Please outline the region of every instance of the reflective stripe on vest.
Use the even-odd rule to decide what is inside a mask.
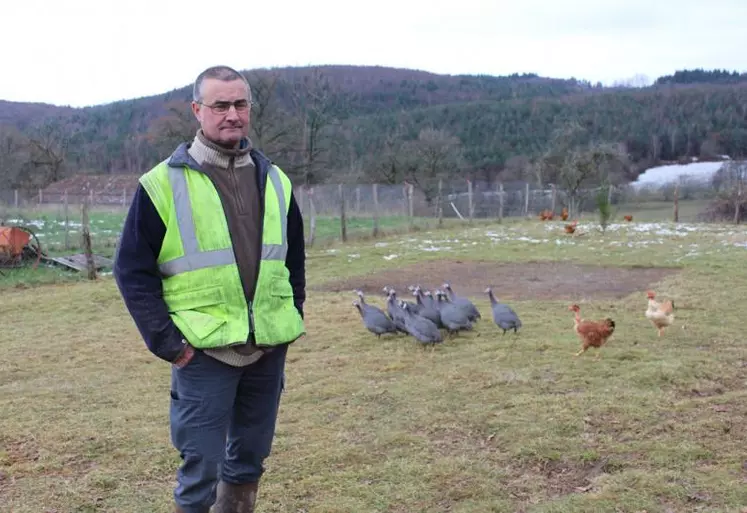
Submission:
[[[169,180],[171,185],[176,217],[183,247],[184,255],[159,265],[159,269],[163,275],[167,277],[186,272],[210,267],[235,264],[235,256],[232,248],[218,250],[200,251],[197,239],[186,177],[183,169],[178,167],[169,167]],[[286,203],[282,182],[275,166],[271,166],[268,173],[276,193],[279,207],[281,224],[281,244],[262,244],[261,260],[276,260],[285,261],[287,253],[287,224]]]

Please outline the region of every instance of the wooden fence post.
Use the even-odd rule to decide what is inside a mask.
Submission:
[[[409,223],[411,230],[414,226],[414,213],[413,196],[414,184],[408,184],[407,192],[408,210],[409,219]]]
[[[89,207],[87,199],[84,199],[84,202],[82,206],[82,244],[86,260],[87,270],[89,280],[96,280],[96,268],[93,255],[91,238],[90,233],[90,227],[88,213],[88,207]]]
[[[499,222],[502,223],[504,215],[504,187],[502,182],[499,182]]]
[[[65,250],[70,250],[69,235],[69,208],[68,195],[68,191],[66,188],[64,191],[64,205],[65,227]]]
[[[678,224],[679,218],[678,202],[679,194],[679,183],[676,183],[675,186],[674,192],[673,221]]]
[[[313,199],[314,195],[314,189],[315,188],[311,187],[308,192],[309,212],[310,221],[309,222],[309,233],[307,239],[307,244],[310,248],[313,245],[315,237],[316,221],[316,211]]]
[[[474,211],[473,196],[473,187],[471,179],[467,179],[468,193],[468,210],[469,224],[472,224],[473,220]]]
[[[344,193],[343,184],[339,184],[338,188],[340,200],[340,209],[341,231],[341,238],[343,242],[347,241],[346,216],[345,202],[345,198]]]
[[[406,217],[408,214],[408,184],[409,183],[405,182],[402,190],[403,194],[402,207],[403,217]]]
[[[550,209],[553,214],[555,213],[557,197],[557,188],[555,184],[552,184],[551,187],[552,190],[551,195],[551,209]]]
[[[307,186],[303,185],[299,188],[299,209],[303,215],[306,211],[305,206],[306,187]]]
[[[737,185],[737,200],[735,203],[735,207],[734,224],[739,224],[741,219],[741,210],[744,185],[742,179],[739,179]]]
[[[438,187],[437,208],[438,226],[441,227],[443,226],[443,180],[439,178]]]
[[[525,193],[524,216],[528,216],[529,204],[529,191],[530,193],[529,183],[527,182],[525,186]]]
[[[372,187],[373,203],[373,237],[377,237],[379,234],[379,214],[378,191],[378,184],[374,183]]]

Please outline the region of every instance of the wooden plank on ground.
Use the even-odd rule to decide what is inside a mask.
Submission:
[[[81,253],[82,254],[77,254],[58,257],[42,257],[42,259],[74,270],[80,272],[87,272],[86,255]],[[97,270],[101,270],[103,268],[111,268],[113,265],[113,260],[97,255],[93,255],[95,265]]]

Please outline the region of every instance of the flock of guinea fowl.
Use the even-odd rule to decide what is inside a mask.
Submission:
[[[382,290],[386,295],[386,312],[379,308],[366,302],[362,290],[355,290],[359,298],[352,303],[358,310],[365,328],[379,337],[388,333],[394,334],[401,333],[411,336],[426,346],[444,342],[443,330],[452,335],[464,330],[472,330],[475,322],[482,317],[480,312],[468,298],[457,295],[448,282],[441,287],[432,292],[416,284],[407,287],[415,298],[415,302],[398,299],[396,291],[388,286]],[[576,357],[593,347],[599,350],[615,332],[615,321],[608,317],[600,320],[581,319],[579,306],[575,304],[568,308],[574,312],[574,330],[583,344]],[[660,303],[655,300],[655,293],[648,291],[648,306],[645,316],[658,331],[659,337],[674,321],[674,303],[670,300]],[[517,334],[522,325],[520,319],[512,308],[496,299],[490,287],[484,291],[490,299],[493,321],[505,333],[512,330]],[[601,355],[597,350],[597,358]]]
[[[396,290],[385,286],[383,290],[386,295],[386,312],[379,308],[366,302],[362,290],[355,290],[360,298],[352,303],[358,309],[364,325],[368,330],[378,336],[388,333],[402,333],[410,335],[422,344],[434,344],[443,342],[444,338],[441,330],[445,330],[452,335],[464,330],[472,330],[475,322],[482,317],[480,312],[468,298],[457,295],[448,283],[444,283],[442,288],[434,291],[424,290],[418,285],[410,285],[408,289],[415,298],[415,302],[398,299]],[[517,333],[522,324],[518,316],[510,306],[497,301],[491,289],[487,288],[485,292],[490,298],[494,323],[505,332],[512,330]]]

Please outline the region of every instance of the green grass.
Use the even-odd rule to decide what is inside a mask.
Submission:
[[[747,391],[747,351],[744,346],[741,297],[747,294],[747,272],[743,263],[747,231],[730,226],[703,225],[700,233],[662,225],[663,235],[636,230],[636,223],[601,234],[581,222],[581,238],[562,235],[562,223],[544,224],[535,221],[399,235],[378,242],[364,241],[309,250],[308,267],[307,338],[292,346],[274,448],[260,492],[258,512],[515,512],[741,512],[747,505]],[[170,445],[168,428],[169,368],[146,351],[111,279],[4,291],[0,311],[3,327],[0,350],[0,504],[13,513],[64,512],[168,513],[178,455]],[[463,334],[433,350],[424,350],[405,337],[377,339],[364,330],[348,294],[321,293],[313,289],[328,279],[360,276],[361,283],[374,281],[373,272],[446,256],[452,260],[513,261],[537,260],[622,265],[680,266],[683,270],[652,287],[677,305],[677,322],[660,340],[643,315],[647,303],[642,292],[604,301],[579,297],[583,317],[613,316],[619,328],[596,362],[591,353],[574,359],[578,345],[566,299],[510,299],[525,325],[514,345],[491,324],[486,297],[473,298],[486,317],[473,332]],[[431,245],[451,247],[440,254],[419,249]],[[382,297],[369,297],[369,302],[382,305]]]
[[[614,205],[612,210],[617,212],[617,218],[622,219],[623,215],[629,214],[634,216],[635,221],[645,222],[672,221],[673,217],[674,207],[673,202],[659,201],[649,201],[639,203],[633,202],[621,205]],[[678,214],[680,222],[697,222],[699,214],[703,213],[708,208],[709,200],[685,200],[679,202],[679,210]]]
[[[51,257],[81,252],[80,207],[75,205],[69,206],[67,239],[65,233],[65,215],[63,207],[58,205],[45,205],[37,208],[17,209],[0,206],[0,221],[5,220],[6,224],[19,224],[29,227],[37,234],[44,249]],[[122,207],[95,207],[90,211],[93,251],[104,257],[112,258],[126,212]],[[42,266],[37,269],[3,270],[0,276],[0,289],[33,286],[45,283],[68,283],[83,280],[85,276],[52,266]],[[613,222],[621,222],[624,215],[633,214],[636,222],[651,222],[670,221],[672,216],[672,203],[658,201],[637,202],[613,206]],[[411,222],[407,216],[382,216],[379,221],[379,237],[432,230],[438,227],[438,220],[434,218],[417,217]],[[335,217],[318,217],[313,248],[330,248],[339,244],[341,236],[340,219]],[[347,220],[348,241],[368,241],[373,239],[373,222],[371,218],[351,216]],[[706,206],[708,201],[693,200],[680,202],[680,222],[694,222]],[[457,230],[466,226],[465,222],[455,218],[444,218],[444,227]],[[599,214],[592,212],[584,212],[580,219],[593,222],[597,220]],[[496,221],[488,219],[475,219],[473,225],[480,226]],[[309,218],[305,217],[305,234],[309,234]],[[505,222],[509,224],[517,222],[521,218],[506,218]]]

